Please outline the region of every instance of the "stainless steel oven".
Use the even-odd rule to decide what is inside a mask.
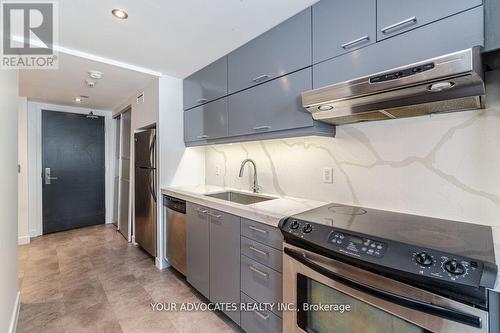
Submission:
[[[381,275],[373,273],[349,264],[320,255],[285,242],[283,260],[283,303],[293,303],[297,311],[283,311],[283,332],[348,333],[425,333],[488,333],[488,312],[409,285]],[[313,307],[320,304],[332,306],[326,310]]]

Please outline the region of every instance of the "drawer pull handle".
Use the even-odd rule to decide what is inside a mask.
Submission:
[[[269,314],[263,314],[260,312],[256,310],[254,310],[254,312],[257,316],[263,320],[267,321],[269,318]]]
[[[370,39],[371,38],[367,35],[364,36],[359,38],[343,44],[340,46],[345,49],[346,49],[359,43],[365,41],[369,41]]]
[[[207,100],[209,99],[204,98],[200,98],[202,99],[199,99],[195,102],[198,104],[204,103],[209,101]]]
[[[209,213],[208,214],[209,216],[219,219],[223,216],[219,214]]]
[[[260,233],[266,234],[269,232],[266,230],[262,230],[264,229],[257,228],[253,226],[249,226],[249,229]]]
[[[251,265],[250,264],[249,269],[252,271],[261,276],[265,278],[268,278],[269,274],[258,269]]]
[[[198,138],[196,139],[205,139],[210,137],[207,135],[200,135],[196,137]]]
[[[256,253],[266,256],[270,255],[269,254],[269,253],[256,248],[253,246],[248,246],[250,247],[248,248]]]
[[[253,127],[253,130],[257,130],[255,131],[262,130],[267,130],[271,129],[271,126],[265,125],[263,126],[259,126]]]
[[[381,29],[381,32],[385,34],[389,33],[389,32],[409,23],[413,24],[417,23],[417,19],[416,16],[414,16],[404,20],[385,27]]]
[[[208,210],[200,208],[197,208],[197,210],[199,213],[206,214],[208,213]]]
[[[259,82],[269,78],[269,75],[265,74],[258,76],[253,79],[252,80],[252,81],[257,82]]]

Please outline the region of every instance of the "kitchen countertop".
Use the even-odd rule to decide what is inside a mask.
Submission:
[[[208,194],[212,194],[230,191],[252,194],[252,192],[226,187],[211,185],[200,185],[196,186],[190,186],[168,187],[161,189],[162,194],[168,195],[201,205],[205,205],[215,209],[277,227],[279,222],[282,218],[297,214],[328,204],[327,202],[284,196],[279,196],[262,193],[258,193],[259,196],[275,197],[276,199],[248,205],[244,205],[206,196]],[[500,268],[500,227],[492,227],[496,266]],[[494,291],[500,292],[500,271],[499,271]]]
[[[276,227],[282,218],[301,213],[327,204],[327,202],[284,196],[262,193],[257,193],[260,196],[277,198],[276,199],[245,205],[206,196],[208,194],[214,194],[229,191],[252,194],[252,192],[233,188],[210,185],[199,185],[197,186],[190,186],[168,187],[160,189],[162,194],[171,196],[191,202],[196,204],[208,206],[211,208],[259,222]]]

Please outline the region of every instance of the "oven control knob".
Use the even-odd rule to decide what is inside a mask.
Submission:
[[[446,270],[447,271],[452,274],[459,275],[463,274],[465,271],[465,267],[460,263],[453,259],[454,260],[449,260],[445,262],[444,266]]]
[[[425,252],[421,252],[416,255],[416,262],[419,264],[423,266],[429,266],[433,264],[433,260],[431,256],[427,253]]]
[[[298,221],[297,220],[293,220],[290,227],[295,230],[295,229],[299,228],[300,225]]]
[[[312,230],[312,226],[308,223],[304,225],[303,230],[304,233],[310,233]]]

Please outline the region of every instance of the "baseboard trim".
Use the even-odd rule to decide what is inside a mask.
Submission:
[[[18,320],[19,316],[20,306],[21,305],[20,298],[20,292],[18,291],[17,293],[15,302],[11,319],[11,322],[9,328],[9,333],[16,333]]]
[[[18,245],[25,245],[30,243],[30,236],[28,235],[26,236],[19,236],[18,239]]]

